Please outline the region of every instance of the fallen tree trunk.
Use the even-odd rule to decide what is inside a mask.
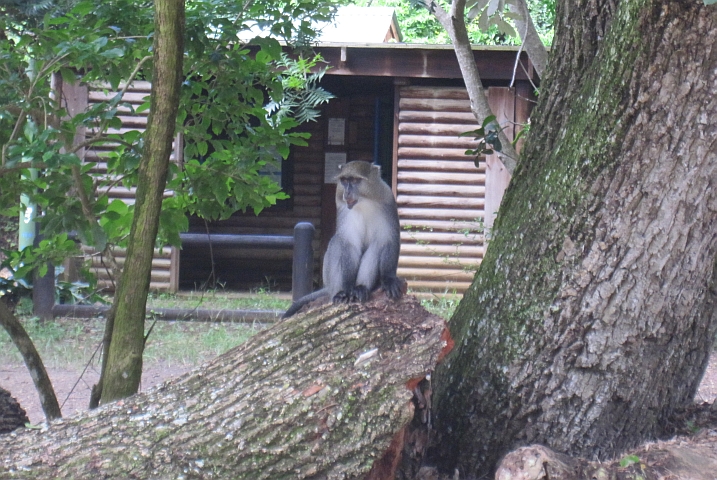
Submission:
[[[324,478],[365,478],[376,459],[382,458],[393,438],[402,438],[401,428],[413,418],[412,389],[434,367],[446,343],[441,337],[445,330],[443,320],[425,311],[413,297],[394,302],[381,298],[363,305],[323,306],[281,322],[193,372],[146,392],[74,417],[53,422],[45,430],[15,432],[7,436],[0,457],[0,478],[209,478],[262,479],[319,477]]]

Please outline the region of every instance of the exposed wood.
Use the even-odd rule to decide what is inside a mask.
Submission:
[[[27,430],[6,437],[0,455],[0,477],[6,479],[34,477],[59,479],[136,478],[225,478],[254,480],[284,478],[364,478],[413,416],[413,386],[433,370],[440,355],[446,351],[445,321],[425,311],[412,296],[396,302],[379,299],[363,305],[323,306],[285,320],[253,336],[247,342],[190,373],[151,390],[53,424],[41,431]],[[389,478],[389,472],[373,472],[374,478]]]

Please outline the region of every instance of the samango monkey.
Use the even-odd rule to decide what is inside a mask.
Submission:
[[[343,165],[339,173],[336,193],[337,219],[336,232],[330,241],[323,262],[323,288],[299,299],[284,313],[284,318],[291,316],[307,303],[324,296],[330,298],[334,303],[356,301],[365,302],[375,288],[380,286],[391,299],[401,297],[403,283],[396,275],[400,246],[400,228],[396,203],[391,189],[380,177],[380,167],[363,161],[354,161]]]

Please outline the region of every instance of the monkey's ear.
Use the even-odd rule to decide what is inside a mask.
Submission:
[[[376,175],[379,177],[380,177],[381,171],[381,165],[371,164],[371,173]]]

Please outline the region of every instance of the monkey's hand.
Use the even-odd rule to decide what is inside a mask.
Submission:
[[[405,281],[397,277],[396,276],[383,278],[381,282],[381,287],[391,299],[396,299],[401,297],[404,293]]]

